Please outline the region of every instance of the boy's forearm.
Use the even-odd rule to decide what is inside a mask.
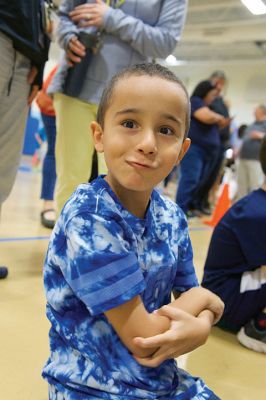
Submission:
[[[179,308],[185,311],[194,316],[198,316],[202,311],[208,309],[210,304],[210,292],[200,287],[192,288],[185,292],[180,294],[181,295],[168,305]]]
[[[141,324],[143,331],[144,335],[141,337],[149,337],[158,335],[163,333],[167,331],[170,327],[170,322],[169,318],[162,316],[154,314],[150,314],[148,320],[148,321],[143,322],[143,320]],[[140,357],[148,357],[150,356],[158,350],[158,347],[144,349],[137,346],[136,346],[133,352],[135,356]]]
[[[147,338],[152,336],[156,336],[165,332],[170,328],[170,320],[165,316],[158,315],[155,313],[149,313],[144,306],[139,295],[131,299],[131,300],[105,312],[105,314],[111,324],[126,347],[135,355],[139,357],[147,357],[154,353],[157,349],[157,347],[154,348],[144,349],[135,344],[134,338],[139,337]]]
[[[214,316],[214,323],[218,322],[223,312],[223,303],[220,298],[208,290],[204,288],[200,287],[195,287],[183,293],[175,300],[169,304],[169,305],[183,310],[194,316],[199,316],[200,313],[205,310],[208,310],[212,312]]]

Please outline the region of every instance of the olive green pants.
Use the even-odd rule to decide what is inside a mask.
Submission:
[[[79,184],[87,182],[91,175],[93,152],[94,154],[94,147],[92,135],[90,127],[91,122],[96,120],[97,105],[85,102],[78,99],[67,96],[57,92],[54,96],[54,107],[56,111],[56,126],[57,130],[55,155],[56,153],[56,163],[57,181],[55,197],[57,214],[58,216],[67,200]],[[99,174],[106,173],[106,167],[103,155],[98,153],[98,170]]]

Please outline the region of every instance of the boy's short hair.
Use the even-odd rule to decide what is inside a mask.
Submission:
[[[266,134],[262,140],[260,150],[260,161],[261,167],[265,176],[266,176]]]
[[[103,128],[105,115],[107,110],[110,105],[114,90],[117,83],[122,79],[133,76],[143,76],[158,77],[171,82],[175,83],[181,87],[185,94],[188,103],[186,115],[185,128],[186,131],[184,136],[185,138],[189,129],[190,121],[190,101],[188,93],[184,85],[180,79],[171,71],[167,68],[159,64],[155,63],[142,63],[140,64],[136,64],[124,69],[115,75],[107,84],[103,92],[98,109],[97,116],[97,121]]]

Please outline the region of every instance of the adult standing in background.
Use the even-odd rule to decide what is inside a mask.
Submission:
[[[207,180],[201,182],[201,196],[203,199],[202,201],[201,212],[208,215],[211,214],[210,206],[209,201],[209,194],[211,190],[218,178],[221,172],[222,167],[225,157],[225,152],[228,147],[230,147],[230,124],[226,124],[228,125],[219,128],[220,143],[216,159],[213,160],[213,164],[210,167],[210,173]],[[221,70],[217,70],[212,73],[209,79],[212,84],[215,85],[217,92],[217,96],[209,106],[210,110],[211,110],[227,119],[229,118],[229,112],[228,107],[224,100],[223,94],[222,94],[227,81],[225,73]]]
[[[211,173],[211,167],[216,159],[219,151],[220,145],[219,127],[225,126],[229,123],[229,119],[224,118],[223,116],[210,110],[210,105],[217,95],[217,90],[215,85],[208,80],[198,82],[198,84],[193,91],[191,98],[191,122],[188,137],[192,140],[190,148],[180,165],[180,178],[176,195],[176,202],[181,207],[188,217],[192,217],[200,215],[204,206],[203,201],[202,182],[207,182]]]
[[[42,2],[39,0],[0,0],[0,49],[1,53],[0,74],[0,94],[1,96],[0,107],[0,208],[10,193],[14,183],[17,170],[19,165],[23,142],[28,108],[38,91],[42,83],[43,69],[48,56],[49,41],[44,32],[43,20],[44,14],[41,7]],[[0,267],[0,279],[7,276],[7,267]]]
[[[227,82],[226,76],[224,72],[219,70],[212,73],[210,77],[210,81],[214,84],[217,90],[218,94],[214,101],[210,105],[210,109],[226,118],[230,117],[229,116],[229,112],[228,107],[224,100],[223,93],[224,88]],[[219,131],[221,142],[221,153],[224,154],[225,150],[229,147],[230,143],[230,125],[220,128]]]
[[[237,200],[248,194],[253,190],[257,189],[263,183],[264,175],[260,164],[259,157],[260,148],[262,140],[266,134],[266,105],[258,105],[255,110],[255,121],[247,127],[244,133],[243,143],[240,150],[238,167],[237,168],[237,183],[238,183]]]
[[[112,1],[105,2],[100,0],[93,1],[63,0],[59,10],[60,20],[58,30],[58,38],[60,46],[65,50],[64,58],[49,90],[50,93],[54,93],[54,103],[57,119],[56,161],[57,179],[56,195],[57,213],[61,210],[64,204],[77,185],[88,180],[91,174],[91,167],[94,148],[90,131],[90,123],[96,119],[97,106],[106,82],[116,73],[125,67],[137,63],[148,61],[154,58],[165,58],[173,51],[179,39],[184,24],[187,6],[187,0],[153,0],[148,2],[132,0]],[[79,74],[79,81],[74,87],[80,86],[80,92],[74,94],[69,91],[68,82],[69,74],[86,58],[86,48],[81,42],[80,34],[89,34],[96,35],[96,30],[100,38],[84,72]],[[105,171],[104,163],[99,162],[99,174]]]

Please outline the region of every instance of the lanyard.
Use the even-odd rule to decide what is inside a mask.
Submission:
[[[114,8],[118,8],[122,6],[125,2],[125,0],[113,0],[115,1],[110,0],[106,0],[106,4],[109,6],[111,6],[111,3],[114,3],[112,4]]]

